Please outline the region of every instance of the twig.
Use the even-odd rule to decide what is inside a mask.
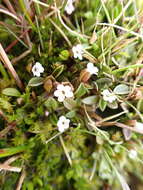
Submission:
[[[101,25],[106,26],[113,27],[118,29],[129,33],[142,39],[143,39],[143,35],[139,34],[135,32],[125,28],[118,25],[113,24],[109,23],[96,23],[97,25]]]
[[[13,162],[19,158],[19,156],[12,156],[12,157],[5,161],[4,163],[5,165],[9,165]]]
[[[5,52],[7,52],[14,46],[18,43],[18,40],[16,39],[9,45],[8,46],[5,50]],[[19,39],[25,36],[30,29],[28,29],[22,33],[19,37]]]
[[[22,186],[24,180],[26,176],[26,173],[23,169],[23,172],[22,172],[19,180],[17,185],[16,190],[20,190]]]
[[[112,119],[116,118],[126,113],[127,113],[126,109],[125,111],[119,113],[105,118],[101,120],[96,122],[95,125],[101,124],[102,123],[106,121],[108,121]]]
[[[3,48],[1,44],[0,45],[0,58],[2,58],[2,61],[10,72],[15,80],[19,88],[22,90],[24,89],[24,87],[19,77],[11,63]]]
[[[60,27],[59,28],[57,24],[56,26],[56,23],[52,21],[53,20],[49,18],[49,20],[54,26],[61,34],[62,35],[69,46],[72,47],[72,45],[70,41],[63,31],[62,31]]]
[[[15,15],[16,15],[16,12],[13,7],[10,1],[8,0],[3,0],[9,10]]]
[[[79,33],[73,30],[67,26],[64,22],[62,18],[59,10],[57,10],[57,12],[59,20],[66,30],[67,30],[72,34],[78,37],[84,38],[88,39],[86,38],[91,38],[89,36]]]
[[[143,134],[143,131],[139,130],[135,127],[131,127],[125,124],[117,122],[115,122],[115,126],[125,129],[127,129],[138,133]]]
[[[10,166],[5,164],[0,164],[0,171],[3,170],[15,172],[19,172],[17,173],[21,172],[22,168]]]
[[[48,143],[60,135],[62,134],[60,133],[58,133],[52,137],[45,142],[47,144]]]
[[[2,13],[6,14],[10,16],[19,22],[20,22],[20,20],[17,16],[10,12],[4,9],[0,8],[0,13]]]
[[[31,47],[20,55],[14,58],[13,58],[11,62],[14,64],[16,63],[25,57],[30,53],[31,53],[32,49],[32,45]]]
[[[96,170],[96,161],[94,161],[94,163],[91,174],[89,179],[91,182],[93,178]]]
[[[61,135],[59,136],[61,144],[64,150],[66,156],[69,162],[70,166],[72,165],[72,161],[66,147],[63,140],[62,136]]]

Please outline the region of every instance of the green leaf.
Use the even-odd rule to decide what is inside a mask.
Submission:
[[[88,11],[84,13],[85,18],[90,19],[92,19],[94,17],[92,11]]]
[[[110,74],[111,74],[112,71],[110,67],[106,65],[102,65],[102,72],[104,72]]]
[[[99,103],[99,107],[102,112],[106,109],[107,104],[106,100],[105,102],[102,98],[100,98]]]
[[[9,96],[19,97],[21,94],[17,89],[13,88],[5,88],[2,92],[2,94]]]
[[[9,156],[22,152],[27,150],[28,148],[28,146],[21,145],[21,146],[14,147],[2,149],[0,149],[0,158]]]
[[[28,182],[26,186],[27,186],[27,190],[34,190],[34,186],[32,182]]]
[[[0,98],[0,108],[1,108],[7,111],[8,112],[12,112],[13,111],[13,107],[12,106],[8,101],[8,100],[3,99],[5,98]]]
[[[42,77],[35,77],[31,78],[28,84],[28,86],[29,86],[33,87],[38,86],[43,84],[44,80]]]
[[[75,111],[71,111],[67,113],[66,116],[68,118],[72,118],[76,116],[76,112]]]
[[[77,105],[76,101],[70,98],[66,98],[63,103],[66,108],[70,110],[74,109]]]
[[[43,183],[41,179],[37,177],[35,177],[34,182],[38,184],[38,185],[42,187],[43,185]]]
[[[69,180],[73,177],[75,173],[74,170],[69,170],[66,174],[66,178]]]
[[[112,80],[108,78],[101,78],[97,80],[96,79],[96,84],[97,84],[99,89],[104,88],[110,88],[108,87],[112,85]],[[94,81],[94,83],[95,83],[95,82]]]
[[[62,51],[61,51],[59,56],[61,59],[61,60],[65,61],[66,59],[67,61],[70,55],[68,50],[64,50]]]
[[[78,99],[79,98],[86,94],[87,93],[87,89],[83,83],[81,83],[75,93],[75,95]]]
[[[57,109],[58,105],[57,101],[53,98],[51,97],[49,97],[44,103],[44,104],[48,110],[49,111],[51,112]]]
[[[54,76],[56,78],[62,73],[64,69],[64,65],[61,65],[59,66],[53,71],[52,76]]]
[[[54,114],[50,114],[49,117],[50,124],[55,125],[56,127],[57,123],[57,118],[56,114],[52,113]]]
[[[115,94],[122,95],[130,93],[129,92],[129,87],[128,86],[124,84],[119,84],[121,85],[116,86],[113,91]]]
[[[92,95],[94,96],[90,96],[83,99],[82,100],[83,103],[88,105],[92,105],[96,103],[97,103],[98,98],[96,97],[98,96]]]

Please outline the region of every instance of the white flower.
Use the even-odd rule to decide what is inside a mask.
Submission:
[[[99,68],[95,67],[93,63],[89,62],[87,65],[86,71],[87,70],[92,76],[93,74],[97,75],[99,70],[97,69]]]
[[[49,111],[46,110],[45,112],[45,116],[47,116],[48,118],[49,114]]]
[[[73,46],[72,51],[75,59],[76,58],[77,58],[81,60],[84,58],[82,56],[84,52],[83,50],[83,46],[81,44],[77,44],[79,45]]]
[[[129,156],[128,154],[129,158],[133,159],[137,158],[137,154],[136,150],[132,149],[129,151]]]
[[[59,132],[63,133],[65,130],[69,128],[69,126],[70,120],[68,119],[64,116],[60,116],[58,121],[57,124]]]
[[[44,72],[44,69],[42,65],[38,62],[37,61],[33,67],[32,66],[32,71],[34,76],[40,77],[40,74]]]
[[[103,95],[103,99],[106,101],[110,102],[111,103],[117,99],[116,95],[113,93],[112,93],[107,89],[105,89],[101,94]]]
[[[71,89],[71,87],[67,85],[65,86],[61,84],[60,83],[57,87],[57,89],[54,93],[54,96],[58,97],[58,101],[61,102],[62,102],[66,99],[64,98],[69,98],[73,97],[72,87]]]
[[[73,0],[68,0],[66,6],[65,5],[65,10],[68,15],[72,14],[72,13],[75,9],[75,7],[73,5]]]
[[[134,126],[137,130],[142,131],[143,131],[143,123],[139,122],[136,122],[135,126]]]

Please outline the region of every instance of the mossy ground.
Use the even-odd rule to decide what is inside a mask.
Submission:
[[[138,122],[143,126],[143,67],[142,63],[143,59],[143,21],[142,17],[143,9],[143,2],[139,0],[75,0],[74,4],[75,10],[71,15],[66,14],[65,7],[67,1],[57,0],[30,1],[26,0],[10,1],[0,0],[0,80],[0,154],[1,162],[0,167],[1,171],[0,176],[0,190],[7,190],[18,189],[27,190],[101,190],[119,189],[129,190],[129,185],[132,190],[142,189],[142,185],[143,179],[142,175],[143,171],[142,163],[143,153],[142,149],[143,129],[135,127]],[[61,104],[54,95],[56,88],[59,83],[71,86],[74,94],[74,98],[67,99]],[[70,126],[68,130],[61,134],[57,128],[57,124],[58,118],[63,115],[70,119]],[[78,44],[82,44],[84,48],[83,60],[75,59],[72,51],[72,47]],[[40,62],[44,68],[44,73],[39,77],[33,77],[32,68],[35,62]],[[102,93],[104,89],[108,89],[116,95],[117,99],[111,103],[104,100]],[[98,75],[90,75],[86,69],[88,62],[92,62],[99,70]],[[131,151],[134,151],[136,155],[131,155]],[[9,58],[10,62],[6,59]]]

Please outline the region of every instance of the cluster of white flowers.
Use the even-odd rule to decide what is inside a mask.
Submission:
[[[69,128],[70,120],[68,119],[64,116],[60,116],[58,121],[57,124],[57,125],[59,132],[63,133],[63,132]]]
[[[89,62],[87,65],[87,69],[86,67],[87,73],[88,71],[91,75],[95,74],[93,75],[98,75],[98,71],[99,71],[97,67],[95,67],[93,63]]]
[[[74,96],[72,90],[72,89],[69,85],[65,85],[65,87],[63,84],[59,84],[58,86],[57,84],[57,90],[54,92],[54,96],[57,97],[59,102],[63,102],[65,99],[66,98],[70,98]]]
[[[78,58],[80,60],[84,59],[83,58],[84,49],[82,45],[80,44],[75,45],[77,46],[73,46],[72,50],[74,58]]]
[[[38,62],[37,61],[33,67],[32,66],[32,71],[34,76],[40,77],[41,73],[45,72],[44,71],[44,70],[43,66]]]
[[[66,7],[65,5],[65,10],[68,15],[72,14],[72,13],[75,9],[74,5],[73,4],[74,0],[67,0]]]
[[[112,92],[111,92],[107,89],[105,89],[101,94],[103,95],[103,99],[108,102],[110,103],[114,102],[117,98],[117,96]]]

